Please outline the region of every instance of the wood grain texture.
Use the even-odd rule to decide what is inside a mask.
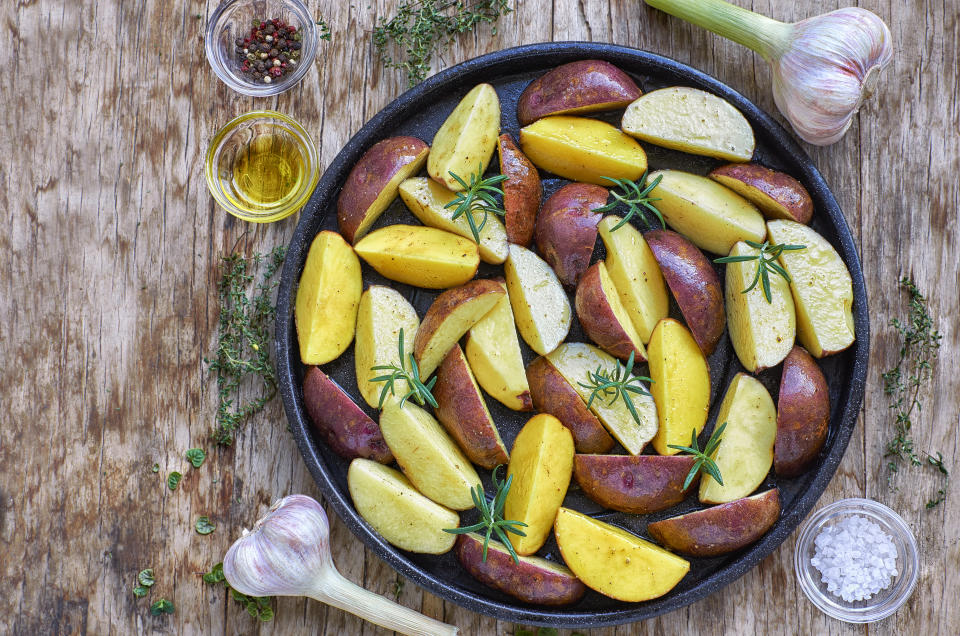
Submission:
[[[213,133],[231,117],[254,108],[274,108],[297,117],[313,135],[326,166],[360,125],[404,90],[406,79],[379,66],[369,34],[378,17],[392,15],[397,1],[309,2],[333,27],[333,42],[322,44],[315,67],[300,86],[277,98],[254,100],[235,95],[215,78],[203,59],[202,30],[215,2],[9,0],[0,9],[1,121],[0,212],[7,220],[0,241],[0,396],[0,578],[0,632],[18,634],[251,633],[383,634],[346,613],[299,599],[279,599],[275,622],[259,626],[225,595],[202,584],[200,576],[275,497],[297,492],[320,497],[297,452],[278,401],[248,427],[232,448],[215,450],[200,470],[190,469],[182,453],[194,445],[206,446],[218,397],[202,361],[215,342],[217,257],[235,246],[248,253],[288,242],[297,218],[261,227],[237,222],[214,206],[202,178],[203,154]],[[873,319],[872,361],[861,423],[822,503],[852,496],[874,497],[900,511],[918,538],[922,556],[920,580],[911,601],[893,617],[868,628],[829,620],[804,599],[792,576],[793,539],[740,580],[690,607],[647,622],[591,634],[792,634],[960,634],[960,493],[930,512],[922,504],[938,485],[929,471],[903,470],[888,488],[883,452],[893,426],[880,375],[896,358],[898,343],[887,321],[906,312],[896,279],[910,273],[927,293],[944,337],[938,372],[914,431],[918,449],[938,449],[957,471],[960,392],[958,323],[960,171],[959,4],[944,0],[860,1],[890,24],[896,45],[895,62],[845,138],[833,147],[808,149],[836,195],[861,250]],[[435,65],[435,70],[496,49],[547,40],[597,40],[635,46],[666,55],[708,72],[775,114],[768,69],[752,52],[630,0],[515,0],[516,11],[502,19],[494,38],[488,26],[460,39]],[[335,562],[345,576],[379,593],[393,595],[397,574],[369,553],[331,513]],[[444,602],[410,584],[400,591],[399,602],[461,627],[464,634],[511,634],[515,628]],[[835,0],[735,0],[739,4],[789,22],[840,7]],[[148,599],[135,600],[131,592],[138,569],[154,567],[158,580]],[[151,618],[148,604],[162,596],[175,601],[175,615]],[[218,530],[205,538],[193,532],[199,515],[209,515]],[[163,478],[172,469],[185,474],[178,491],[169,492]]]

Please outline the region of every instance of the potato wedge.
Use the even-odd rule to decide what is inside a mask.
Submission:
[[[384,439],[379,426],[361,409],[357,406],[345,391],[317,367],[308,367],[303,379],[303,394],[305,407],[315,433],[337,454],[348,459],[359,457],[366,458],[385,464],[393,463],[393,456]]]
[[[570,430],[574,440],[575,448],[578,453],[607,453],[615,443],[597,417],[590,412],[578,393],[548,359],[542,356],[537,358],[528,366],[526,371],[534,406],[538,411],[552,415],[557,418]]]
[[[525,523],[525,536],[510,535],[510,539],[516,552],[520,555],[531,555],[541,547],[548,537],[558,510],[566,494],[571,478],[574,453],[574,445],[571,433],[557,418],[547,414],[537,414],[527,422],[516,437],[512,450],[507,475],[514,479],[506,498],[503,514],[504,518]]]
[[[382,140],[371,147],[353,167],[338,197],[338,225],[341,233],[348,242],[354,243],[362,237],[396,197],[400,182],[421,170],[426,161],[429,149],[426,143],[416,137],[400,136]]]
[[[588,337],[603,349],[618,358],[626,360],[633,354],[636,362],[647,360],[647,353],[639,334],[634,327],[629,315],[621,303],[620,298],[603,262],[597,262],[588,269],[578,284],[575,297],[575,308],[580,323]]]
[[[389,543],[401,549],[417,553],[442,554],[452,549],[457,535],[443,532],[444,528],[457,528],[460,522],[458,514],[432,501],[417,491],[406,477],[397,470],[363,459],[353,459],[348,470],[348,488],[357,512]]]
[[[502,184],[506,232],[508,241],[525,247],[529,246],[533,236],[534,227],[542,196],[542,187],[538,171],[533,164],[516,145],[509,134],[502,134],[498,140],[499,161],[501,174],[509,176]]]
[[[412,213],[425,225],[454,233],[473,241],[474,237],[465,215],[459,216],[455,221],[452,217],[456,208],[445,206],[455,199],[456,194],[434,180],[424,177],[413,177],[402,182],[398,189],[401,198]],[[477,211],[472,213],[477,227],[484,226],[479,232],[479,251],[481,260],[493,264],[503,263],[507,256],[507,239],[505,227],[493,213],[487,213],[485,222],[483,212]]]
[[[763,217],[753,204],[731,190],[705,177],[676,170],[664,170],[649,174],[649,182],[661,176],[661,182],[650,192],[651,196],[661,199],[653,203],[664,217],[668,225],[688,238],[701,249],[725,256],[737,241],[747,241],[762,242],[767,234]]]
[[[639,602],[663,596],[679,583],[689,570],[689,562],[623,529],[592,518],[567,508],[559,508],[555,525],[555,533],[562,558],[571,570],[585,585],[606,596],[628,602]]]
[[[420,376],[425,379],[430,376],[452,347],[459,341],[461,337],[495,306],[499,299],[507,295],[499,281],[479,279],[445,291],[438,296],[428,310],[423,319],[414,342],[414,354],[418,364]]]
[[[498,430],[487,408],[482,395],[459,344],[455,344],[447,354],[437,371],[437,381],[432,391],[438,405],[434,410],[436,417],[472,462],[489,470],[510,460]]]
[[[521,125],[526,125],[548,115],[577,114],[621,109],[640,97],[641,91],[634,81],[620,69],[606,61],[598,60],[580,60],[558,66],[530,83],[522,93],[517,103],[517,117]]]
[[[572,321],[572,310],[566,293],[551,267],[531,251],[517,245],[510,245],[510,254],[505,265],[505,276],[517,329],[528,345],[540,355],[545,355],[554,349],[567,337]]]
[[[794,346],[784,361],[777,406],[777,430],[774,448],[774,470],[778,475],[795,476],[806,470],[817,457],[827,438],[830,413],[829,388],[822,372],[814,359],[801,346]]]
[[[431,177],[451,190],[458,191],[466,189],[449,173],[453,172],[469,184],[471,174],[482,173],[486,170],[496,146],[500,123],[500,105],[496,90],[489,84],[484,83],[476,86],[464,96],[435,134],[427,162],[427,171]]]
[[[703,429],[708,416],[711,389],[709,367],[701,350],[688,330],[679,322],[669,317],[659,322],[653,333],[648,349],[650,376],[652,380],[651,391],[659,418],[659,428],[652,442],[655,450],[661,455],[674,455],[679,452],[668,445],[690,446],[692,434],[698,435]]]
[[[598,503],[610,509],[635,514],[645,514],[663,510],[681,502],[687,493],[682,486],[696,459],[691,455],[667,457],[652,455],[635,455],[577,454],[574,459],[574,476],[586,495]]]
[[[852,312],[853,296],[851,276],[841,257],[825,238],[809,227],[792,221],[778,220],[767,223],[772,242],[805,245],[807,249],[784,252],[779,259],[781,264],[791,276],[790,288],[796,305],[798,339],[813,357],[819,358],[843,351],[855,341],[855,330]]]
[[[499,541],[491,540],[487,543],[486,558],[484,559],[484,537],[474,532],[458,536],[454,549],[457,558],[467,572],[486,585],[527,603],[549,606],[560,606],[575,603],[585,594],[586,588],[569,569],[562,565],[536,556],[519,556],[519,563],[515,563],[507,548]]]
[[[728,387],[716,420],[718,424],[727,422],[719,447],[715,450],[714,458],[724,482],[722,486],[709,475],[703,475],[700,483],[699,496],[700,502],[710,504],[725,503],[751,494],[765,479],[773,462],[773,448],[776,431],[776,410],[768,391],[758,380],[744,373],[738,373]]]
[[[604,185],[610,184],[604,177],[637,180],[647,170],[647,157],[641,146],[633,139],[608,123],[599,120],[561,115],[543,118],[520,130],[520,146],[529,159],[538,167],[559,176],[575,181]]]
[[[361,296],[358,313],[356,340],[354,351],[356,376],[359,391],[368,405],[374,408],[380,408],[380,398],[385,384],[372,382],[372,378],[383,374],[383,370],[374,370],[373,367],[392,364],[400,364],[398,345],[401,328],[403,333],[405,351],[411,351],[419,324],[419,319],[413,306],[396,290],[387,286],[372,285]],[[406,390],[404,385],[385,395],[384,401],[399,401]]]
[[[532,409],[532,402],[513,314],[505,281],[497,279],[505,293],[487,314],[471,327],[467,336],[465,352],[467,359],[479,385],[489,394],[508,408],[517,411],[528,411]]]
[[[455,510],[466,510],[474,507],[470,489],[480,483],[479,477],[468,459],[435,419],[428,413],[409,401],[402,406],[389,403],[381,413],[380,425],[383,436],[404,474],[419,491],[437,503]]]
[[[796,317],[794,303],[788,282],[780,275],[770,272],[769,281],[772,302],[768,302],[764,294],[763,285],[759,283],[748,292],[744,293],[753,283],[759,264],[756,260],[741,262],[727,263],[725,277],[725,304],[730,338],[734,349],[742,365],[750,372],[757,372],[777,365],[787,356],[794,344],[796,333]],[[730,256],[743,256],[758,255],[761,251],[739,241],[731,250]]]
[[[723,292],[718,275],[712,264],[696,246],[680,234],[667,230],[654,230],[643,234],[693,336],[705,356],[711,355],[723,334],[726,324],[726,316],[723,300]]]
[[[566,184],[546,200],[537,218],[535,238],[538,251],[553,269],[561,283],[568,287],[574,287],[590,263],[597,236],[597,225],[602,216],[592,211],[606,204],[608,193],[607,188],[585,183]]]
[[[297,290],[295,302],[295,322],[298,336],[301,360],[304,364],[317,365],[324,364],[337,358],[348,348],[354,337],[359,301],[363,289],[360,264],[355,252],[338,233],[329,231],[320,231],[311,244]]]
[[[615,439],[621,443],[628,452],[634,455],[640,454],[646,444],[655,436],[658,426],[656,406],[651,396],[633,394],[632,400],[641,422],[635,421],[622,398],[610,403],[609,398],[603,399],[602,395],[592,401],[589,408],[601,421]],[[564,343],[545,356],[576,391],[585,402],[589,401],[592,391],[580,385],[588,383],[588,373],[593,373],[599,369],[608,373],[615,373],[619,363],[615,358],[597,348],[585,343]]]
[[[809,223],[813,212],[813,202],[809,194],[800,182],[789,175],[752,163],[735,163],[719,167],[711,171],[708,176],[712,179],[736,192],[754,204],[767,218],[792,220],[804,224]]]
[[[666,519],[649,524],[647,529],[652,538],[671,550],[698,557],[715,557],[733,552],[759,540],[779,518],[781,506],[778,489],[774,488],[760,494],[705,509]]]
[[[429,227],[394,224],[369,233],[358,242],[354,249],[359,256],[379,273],[389,279],[414,286],[435,289],[447,288],[463,284],[474,277],[480,262],[478,246],[472,241],[448,232]]]
[[[668,315],[669,301],[664,278],[656,259],[642,234],[630,222],[614,230],[622,219],[614,215],[604,216],[598,225],[599,234],[606,248],[606,257],[604,263],[620,299],[643,343],[647,344],[657,323]]]
[[[623,131],[646,142],[694,154],[703,155],[731,161],[749,161],[753,155],[755,144],[753,130],[743,114],[725,100],[702,90],[686,87],[669,87],[647,93],[629,105],[624,113],[622,124]]]

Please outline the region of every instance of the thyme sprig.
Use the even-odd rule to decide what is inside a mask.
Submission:
[[[502,464],[495,467],[492,472],[492,483],[496,490],[495,495],[492,499],[488,500],[481,483],[471,489],[471,495],[476,508],[480,514],[480,522],[469,526],[442,530],[454,534],[464,534],[477,531],[484,531],[484,537],[482,561],[486,563],[489,541],[494,532],[508,550],[515,563],[519,564],[519,559],[507,534],[508,532],[521,536],[527,535],[517,527],[527,527],[526,523],[513,520],[505,520],[502,515],[506,499],[512,483],[513,476],[509,475],[504,482],[497,479],[497,472]]]
[[[231,588],[224,576],[222,563],[218,563],[212,567],[210,572],[203,574],[202,578],[204,582],[215,587],[218,583],[222,583],[225,589],[229,591],[233,599],[244,606],[244,608],[252,617],[264,622],[271,621],[274,617],[274,611],[271,605],[272,597],[254,597],[243,594],[236,590]]]
[[[379,398],[378,408],[382,409],[388,394],[396,396],[396,384],[399,379],[406,382],[408,390],[401,399],[400,404],[401,408],[408,399],[412,398],[421,406],[428,404],[436,408],[438,405],[431,391],[437,380],[436,376],[426,383],[422,381],[417,363],[412,352],[405,355],[404,346],[404,332],[402,327],[399,332],[398,349],[400,364],[378,365],[370,368],[374,371],[389,371],[389,373],[372,378],[371,382],[384,382]]]
[[[696,429],[691,433],[691,446],[671,445],[667,447],[694,455],[697,459],[688,474],[684,482],[683,490],[687,489],[697,474],[702,471],[708,474],[722,486],[723,482],[721,473],[715,461],[711,456],[717,449],[721,441],[723,432],[727,423],[725,422],[714,430],[702,452],[698,445]]]
[[[460,176],[451,171],[449,173],[465,190],[456,193],[456,197],[444,205],[445,209],[455,207],[450,220],[455,220],[461,216],[465,216],[471,232],[476,242],[480,243],[480,233],[485,226],[489,212],[501,216],[505,215],[505,211],[497,201],[494,195],[504,196],[503,190],[496,185],[508,179],[508,175],[497,175],[486,179],[482,179],[483,165],[478,163],[478,171],[469,175],[469,183]],[[482,214],[481,222],[477,225],[475,214]]]
[[[605,176],[601,178],[613,183],[624,191],[620,194],[611,189],[610,194],[615,200],[593,211],[601,214],[612,211],[621,203],[626,205],[628,210],[625,216],[610,231],[615,231],[630,221],[635,215],[639,215],[648,225],[652,225],[647,215],[651,211],[660,221],[661,227],[665,228],[665,222],[661,213],[651,202],[661,200],[649,196],[650,192],[657,186],[662,179],[662,175],[658,175],[652,182],[647,183],[648,171],[645,171],[639,180],[635,182],[628,179],[609,178]]]
[[[792,282],[789,274],[777,261],[783,252],[805,249],[806,245],[778,244],[770,244],[768,240],[762,243],[746,240],[746,244],[760,251],[756,254],[728,256],[714,259],[714,263],[726,263],[745,262],[754,260],[758,261],[758,266],[753,280],[749,286],[740,293],[747,293],[756,287],[758,282],[762,284],[762,288],[765,298],[769,304],[772,304],[772,296],[769,278],[769,271],[771,270],[783,277],[788,283]]]
[[[643,380],[649,383],[654,381],[649,377],[632,375],[635,355],[632,351],[625,366],[618,362],[615,369],[611,371],[598,366],[595,371],[587,373],[587,383],[577,382],[580,386],[591,391],[587,404],[588,410],[596,398],[605,399],[609,398],[608,405],[613,405],[617,399],[622,399],[636,423],[641,424],[640,418],[630,394],[651,396],[649,392],[642,384]]]

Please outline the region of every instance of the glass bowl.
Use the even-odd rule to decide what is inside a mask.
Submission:
[[[911,596],[918,578],[919,563],[917,546],[914,536],[902,518],[888,507],[875,501],[861,498],[851,498],[835,502],[819,510],[809,518],[799,532],[794,557],[795,572],[800,586],[811,602],[827,615],[848,623],[865,623],[877,621],[889,616],[899,609]],[[815,550],[814,540],[824,528],[833,525],[844,517],[859,516],[875,523],[891,538],[896,548],[896,566],[898,574],[894,576],[889,586],[869,599],[849,602],[827,590],[827,586],[821,580],[821,574],[811,563]]]
[[[300,209],[309,199],[320,177],[318,154],[312,139],[299,123],[287,116],[274,111],[265,110],[246,113],[232,120],[216,133],[208,148],[205,161],[205,176],[211,193],[218,205],[236,217],[251,222],[271,222],[287,217]]]
[[[233,90],[247,96],[266,97],[282,93],[299,82],[313,65],[318,43],[318,36],[315,22],[306,6],[299,0],[226,0],[215,9],[208,23],[205,41],[206,57],[216,75]],[[296,26],[302,37],[299,61],[292,72],[275,79],[270,84],[255,80],[240,71],[241,64],[235,50],[235,39],[248,36],[254,19],[270,20],[278,18],[290,25]]]

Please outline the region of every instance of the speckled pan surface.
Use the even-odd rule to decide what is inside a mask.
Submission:
[[[545,43],[510,49],[479,57],[439,73],[399,97],[375,116],[350,140],[327,169],[302,215],[290,244],[279,289],[275,344],[280,390],[291,429],[307,467],[338,515],[359,539],[404,576],[437,595],[477,612],[518,623],[582,628],[638,621],[683,607],[734,581],[776,549],[792,532],[813,507],[837,469],[852,434],[861,405],[868,362],[869,326],[865,286],[855,244],[833,195],[808,156],[781,126],[741,95],[711,77],[675,61],[636,49],[596,43]],[[828,440],[813,468],[797,478],[787,479],[770,474],[760,488],[779,487],[784,508],[780,520],[757,544],[719,558],[691,559],[691,571],[667,596],[641,603],[618,602],[591,591],[578,603],[561,609],[526,605],[480,584],[460,567],[452,552],[439,556],[413,554],[391,547],[370,528],[352,507],[346,480],[348,461],[337,456],[313,435],[304,407],[301,386],[304,368],[300,362],[293,317],[295,290],[313,237],[322,229],[336,230],[336,198],[355,161],[374,143],[393,135],[414,135],[428,142],[462,96],[478,82],[493,84],[501,101],[501,131],[517,136],[516,102],[525,85],[544,72],[569,60],[604,59],[627,71],[645,92],[671,84],[699,87],[722,97],[742,111],[754,128],[757,141],[755,161],[793,175],[809,190],[816,208],[811,226],[826,237],[841,254],[853,278],[856,343],[847,351],[820,361],[830,388],[831,416]],[[564,504],[648,538],[647,523],[700,508],[695,495],[671,509],[651,515],[631,515],[607,510],[587,499],[573,482]],[[726,334],[709,360],[712,384],[711,415],[707,430],[711,431],[722,393],[740,367]],[[722,162],[643,144],[652,169],[675,168],[703,174]],[[436,294],[386,280],[364,264],[364,284],[388,284],[402,292],[423,316]],[[352,347],[340,358],[322,368],[366,408],[356,388]],[[530,415],[511,412],[490,397],[486,400],[508,447]],[[415,220],[398,199],[374,227]],[[758,375],[776,400],[781,370],[779,366]],[[544,174],[545,197],[566,182]],[[553,538],[538,554],[561,561]],[[567,340],[587,341],[576,321]],[[503,270],[483,264],[478,276],[491,277]],[[593,260],[603,258],[603,244],[598,241]],[[536,356],[521,341],[527,363]],[[618,124],[621,112],[600,117]],[[490,493],[489,472],[480,470],[486,485]],[[463,524],[473,523],[470,512],[462,514]],[[680,317],[675,304],[670,314]]]

